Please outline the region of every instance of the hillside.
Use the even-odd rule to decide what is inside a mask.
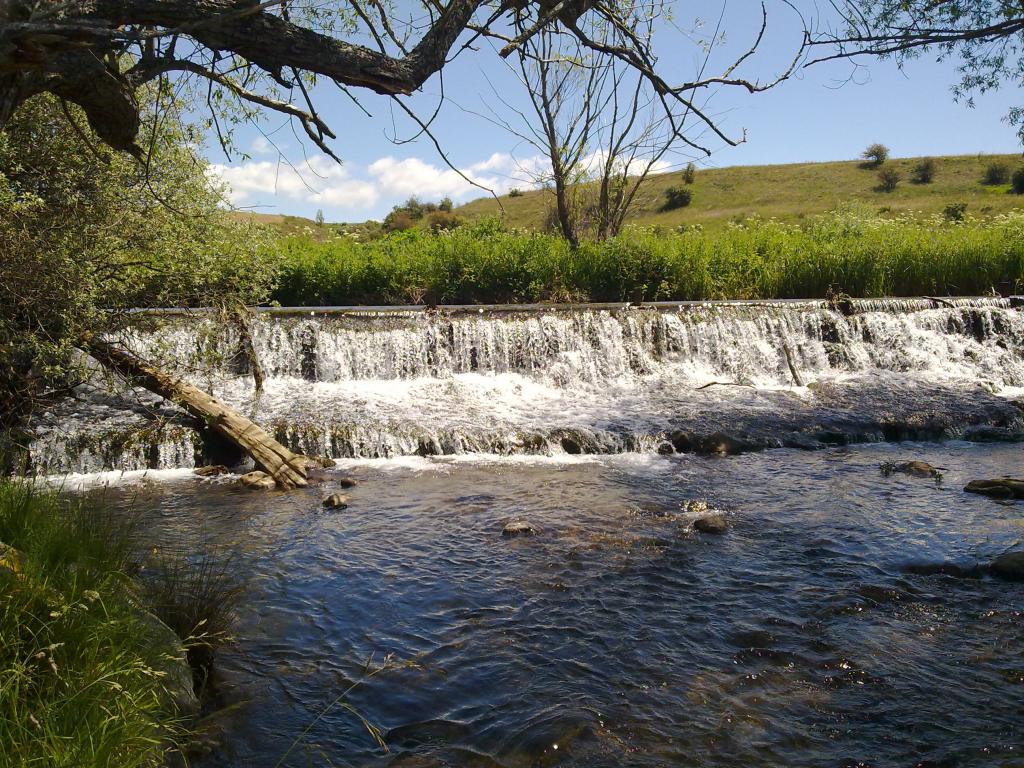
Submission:
[[[937,156],[934,182],[923,185],[910,183],[911,170],[920,158],[891,159],[887,165],[897,168],[903,178],[894,192],[878,192],[878,171],[863,168],[859,161],[760,166],[741,166],[698,171],[691,189],[694,199],[688,207],[667,212],[660,211],[667,188],[683,184],[680,171],[650,177],[641,190],[629,224],[674,227],[686,224],[700,224],[709,229],[722,228],[730,221],[756,216],[795,222],[851,201],[860,201],[877,210],[898,214],[902,212],[941,213],[948,204],[967,203],[967,214],[986,216],[1024,207],[1024,197],[1009,193],[1009,185],[987,186],[981,182],[986,166],[1001,160],[1014,170],[1022,163],[1020,155]],[[510,226],[532,229],[543,227],[552,197],[547,191],[529,191],[517,197],[501,196],[504,214],[493,197],[475,200],[456,209],[457,214],[470,220],[500,214]]]

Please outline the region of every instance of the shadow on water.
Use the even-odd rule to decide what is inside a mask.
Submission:
[[[959,489],[983,467],[986,477],[1016,472],[1019,447],[950,443],[859,446],[814,452],[781,450],[736,457],[625,455],[607,457],[412,459],[352,462],[344,469],[359,480],[344,511],[328,514],[319,505],[327,486],[284,494],[242,492],[227,484],[190,480],[138,490],[152,541],[231,548],[247,586],[233,645],[218,656],[222,699],[241,704],[220,717],[219,746],[197,760],[200,767],[275,766],[294,741],[284,765],[428,766],[982,766],[1019,765],[1024,747],[1024,592],[1021,585],[923,563],[954,563],[967,570],[1022,542],[1024,507],[966,495]],[[943,482],[879,472],[881,462],[917,457],[945,468]],[[724,514],[729,530],[719,537],[694,531],[695,499]],[[502,526],[526,518],[540,534],[504,539]],[[367,679],[369,658],[387,668]],[[329,705],[347,690],[346,707]],[[378,728],[383,748],[365,724]]]

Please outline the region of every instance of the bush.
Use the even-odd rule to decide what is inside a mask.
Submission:
[[[692,198],[692,191],[683,187],[674,186],[669,188],[665,192],[665,196],[666,200],[662,207],[663,211],[675,210],[690,205]]]
[[[416,227],[416,217],[404,210],[394,210],[386,216],[383,225],[384,232],[399,232],[409,230]]]
[[[901,179],[900,173],[894,168],[884,168],[878,173],[879,183],[878,191],[888,192],[894,191]]]
[[[1024,194],[1024,167],[1020,167],[1013,173],[1011,181],[1011,190],[1016,194]]]
[[[889,149],[884,145],[880,143],[875,143],[868,146],[862,154],[862,158],[866,161],[865,164],[870,167],[878,167],[885,163],[889,157]]]
[[[943,212],[945,220],[953,222],[958,222],[964,220],[967,208],[967,203],[963,202],[958,202],[956,203],[952,203],[946,206]]]
[[[989,186],[997,186],[1005,184],[1010,180],[1011,171],[1007,163],[1000,161],[996,161],[989,164],[984,171],[982,183]]]
[[[523,191],[516,187],[514,187],[509,190],[508,195],[511,198],[519,197],[523,196]]]
[[[438,210],[442,212],[451,212],[453,208],[453,202],[450,197],[444,197],[438,205]]]
[[[683,182],[688,185],[695,183],[696,167],[693,162],[689,162],[683,172]]]
[[[916,184],[931,184],[934,179],[936,167],[936,161],[932,158],[923,158],[913,167],[911,178],[912,182]]]
[[[448,211],[441,210],[431,213],[428,218],[428,226],[431,231],[436,232],[455,229],[459,227],[464,223],[461,218]]]

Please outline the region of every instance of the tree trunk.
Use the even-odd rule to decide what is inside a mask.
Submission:
[[[217,433],[236,445],[264,471],[268,473],[281,488],[289,489],[306,485],[306,458],[293,453],[256,424],[196,387],[166,374],[132,354],[90,335],[82,339],[82,349],[103,365],[129,381],[178,404],[191,415],[202,420]]]

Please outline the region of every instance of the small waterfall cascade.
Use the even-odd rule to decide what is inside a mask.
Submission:
[[[1004,299],[897,299],[853,301],[841,311],[822,302],[735,302],[646,306],[413,309],[323,309],[258,311],[249,330],[267,380],[265,393],[256,399],[237,330],[202,314],[173,314],[147,319],[121,343],[205,387],[267,426],[299,451],[337,457],[464,453],[603,453],[619,451],[677,451],[717,435],[763,447],[820,443],[824,434],[856,439],[959,437],[984,426],[990,436],[1016,434],[1018,410],[1010,399],[1024,384],[1024,315]],[[203,459],[201,442],[167,405],[140,405],[139,398],[93,389],[57,410],[41,431],[32,452],[36,468],[45,472],[184,466]]]

